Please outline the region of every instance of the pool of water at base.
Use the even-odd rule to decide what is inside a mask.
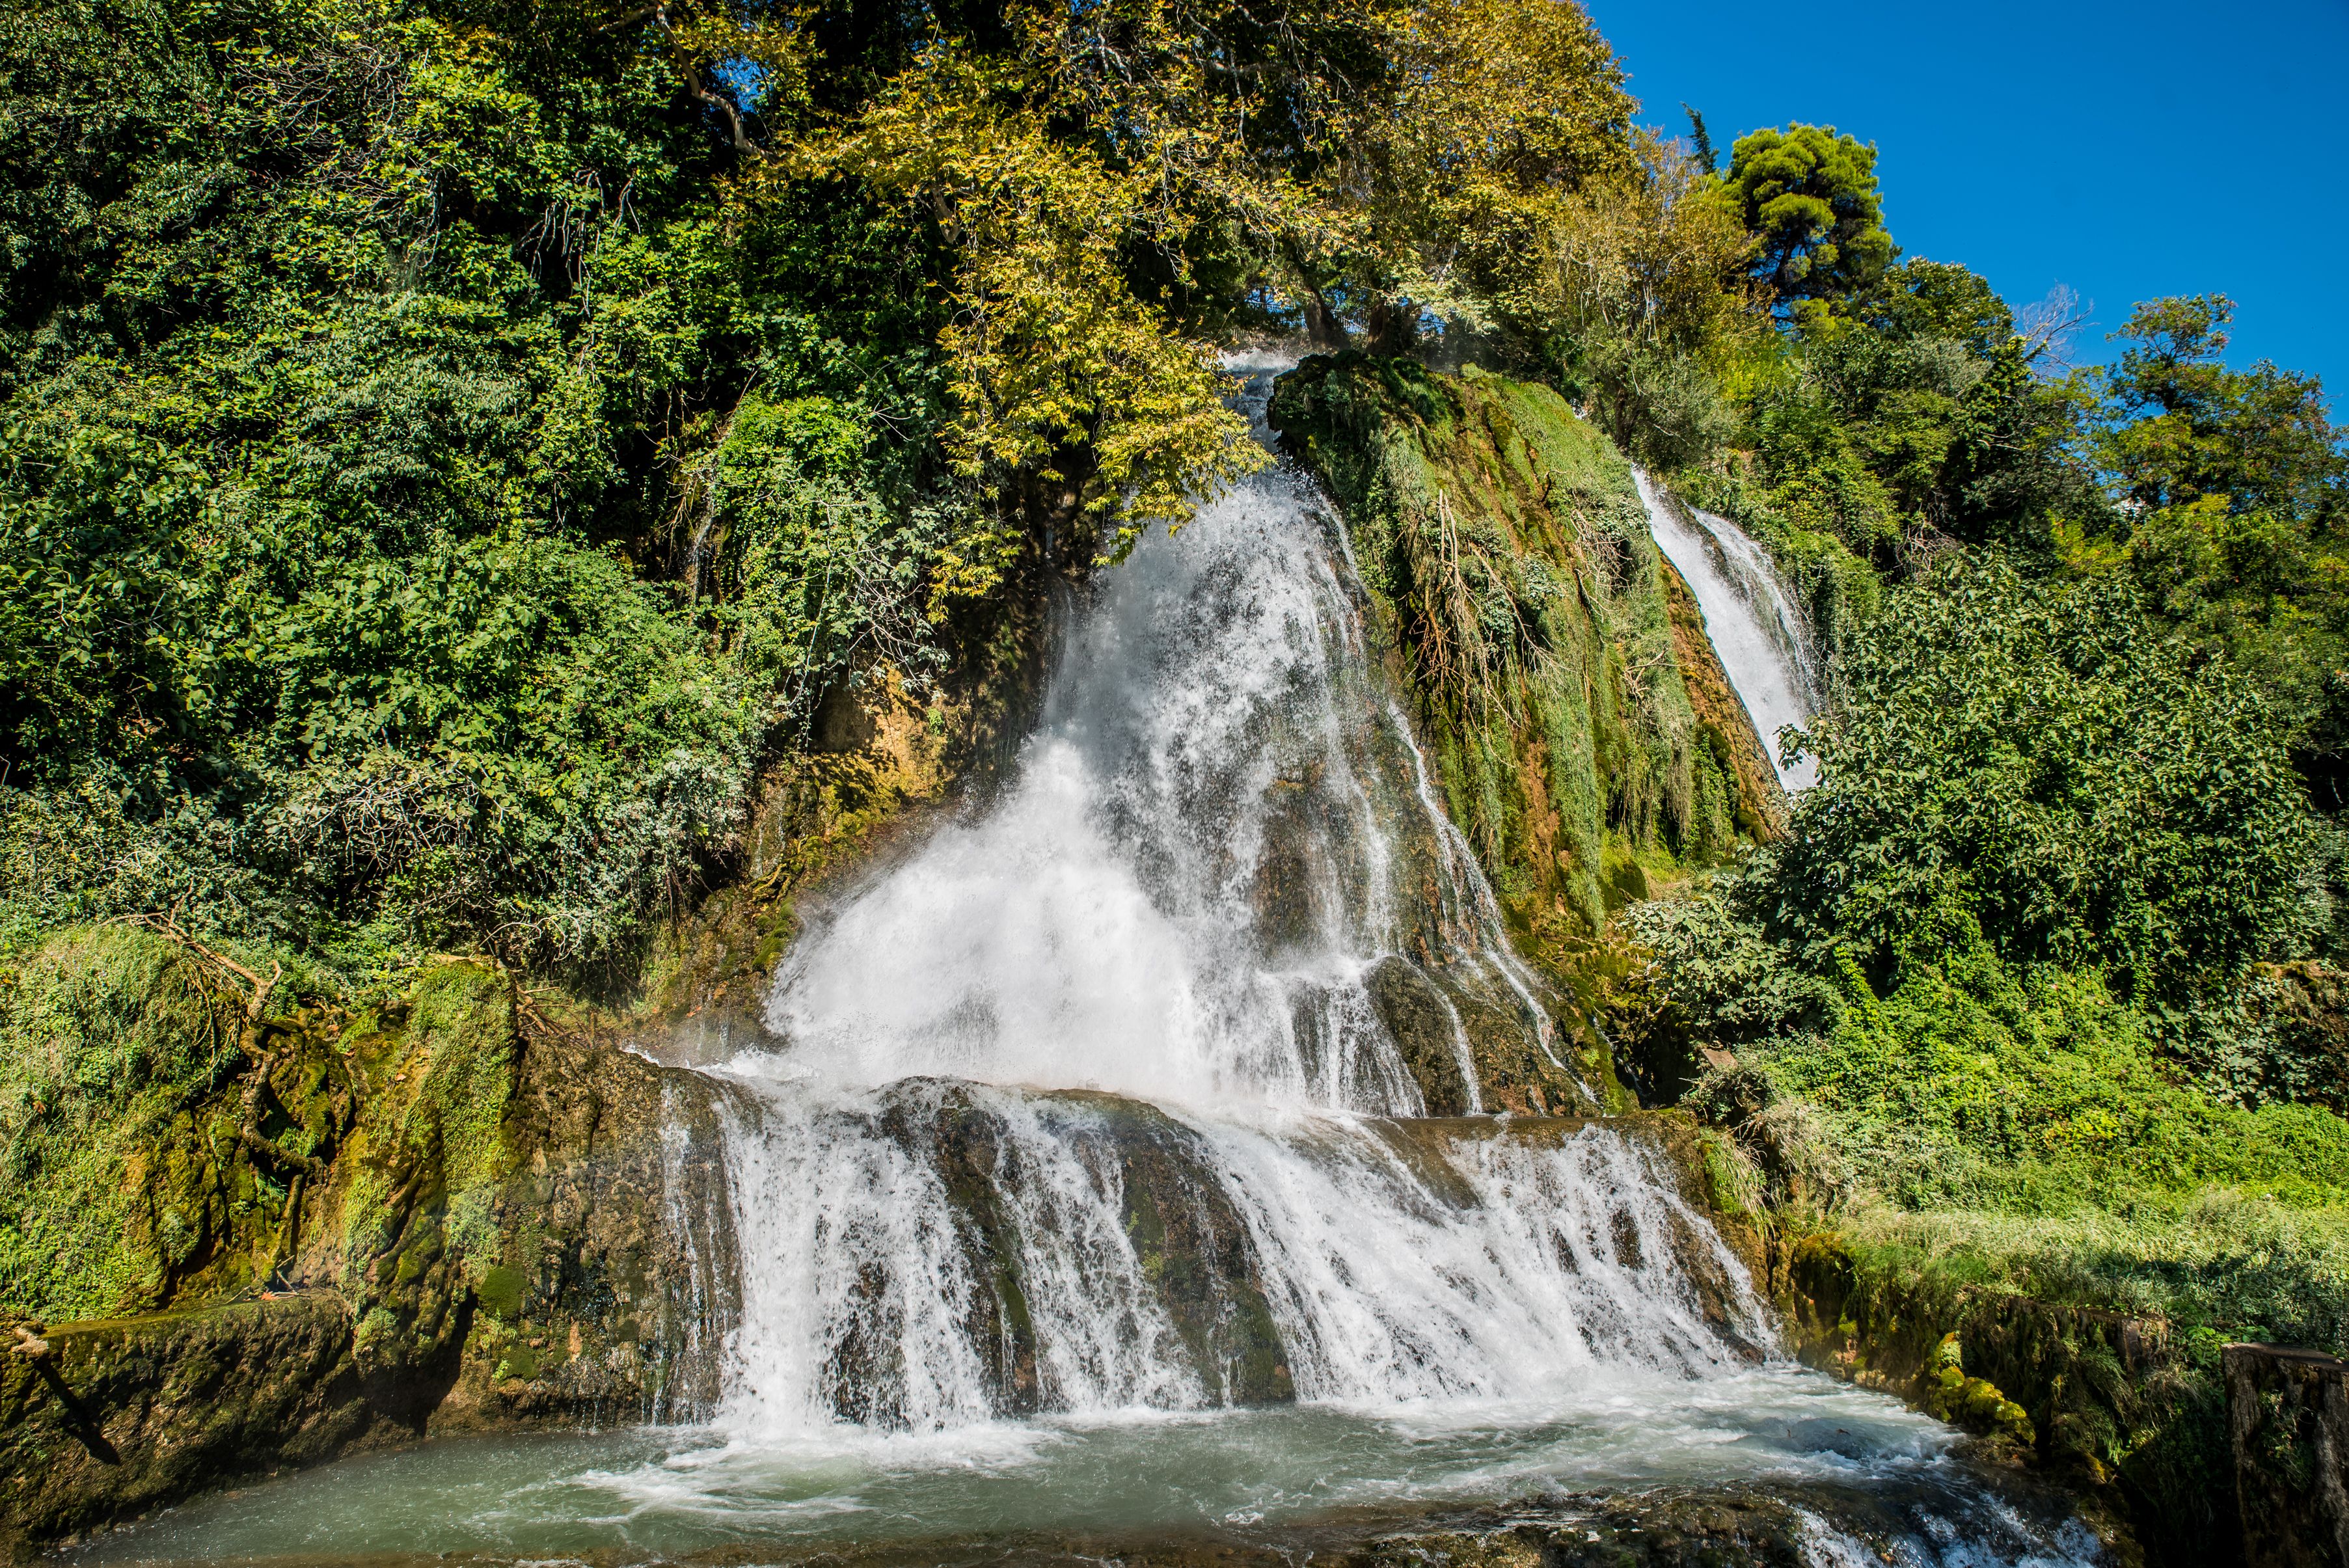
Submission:
[[[1951,1448],[1955,1434],[1887,1398],[1789,1368],[1763,1368],[1689,1382],[1646,1378],[1596,1383],[1568,1401],[1351,1408],[1309,1406],[1189,1414],[1136,1411],[1099,1418],[1007,1421],[935,1433],[881,1433],[848,1427],[791,1434],[686,1427],[441,1439],[261,1482],[182,1505],[63,1553],[75,1565],[370,1563],[457,1558],[484,1563],[785,1561],[834,1546],[865,1549],[978,1539],[1135,1535],[1269,1542],[1337,1521],[1416,1518],[1534,1500],[1724,1486],[1768,1495],[1899,1493],[1916,1543],[1886,1559],[1881,1540],[1861,1560],[1943,1564],[2066,1563],[2093,1560],[2094,1543],[2076,1524],[2022,1520]],[[1842,1561],[1831,1531],[1804,1554],[1823,1566]]]

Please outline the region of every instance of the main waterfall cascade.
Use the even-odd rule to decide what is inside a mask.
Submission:
[[[1197,1408],[1288,1398],[1386,1404],[1570,1389],[1609,1371],[1700,1376],[1744,1365],[1770,1334],[1739,1265],[1638,1146],[1595,1126],[1540,1142],[1494,1135],[1493,1124],[1398,1123],[1432,1109],[1388,1019],[1398,985],[1439,1006],[1469,1112],[1478,1110],[1470,1026],[1517,1029],[1550,1049],[1546,988],[1509,950],[1495,903],[1367,649],[1341,528],[1301,479],[1281,470],[1249,479],[1101,580],[1065,633],[1041,721],[1005,795],[814,918],[776,974],[766,1016],[772,1041],[736,1057],[729,1158],[743,1275],[742,1319],[723,1420],[770,1434],[849,1421],[923,1430],[1025,1413]]]
[[[1728,519],[1683,505],[1659,490],[1645,473],[1635,469],[1634,478],[1657,546],[1689,586],[1703,615],[1705,630],[1731,685],[1744,707],[1785,789],[1792,793],[1816,780],[1816,761],[1807,757],[1790,767],[1780,761],[1779,732],[1785,727],[1805,727],[1817,707],[1819,686],[1802,618],[1790,603],[1767,552]]]

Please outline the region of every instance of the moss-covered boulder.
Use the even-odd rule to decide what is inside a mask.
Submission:
[[[350,1309],[333,1293],[313,1292],[53,1328],[22,1338],[0,1364],[0,1549],[58,1538],[168,1503],[222,1479],[323,1460],[369,1439],[400,1435],[367,1403],[353,1357]]]
[[[111,923],[61,931],[0,972],[0,1314],[46,1320],[119,1316],[249,1289],[272,1268],[287,1214],[308,1165],[331,1149],[352,1112],[347,1081],[331,1059],[309,1047],[305,1018],[252,1019],[259,981],[234,956],[135,923]]]
[[[735,1267],[709,1080],[651,1064],[587,1033],[555,1027],[491,964],[460,958],[427,965],[398,995],[356,1017],[303,1009],[272,1016],[250,965],[174,930],[111,925],[57,934],[13,974],[4,1059],[12,1138],[0,1239],[11,1336],[0,1404],[0,1539],[40,1540],[260,1469],[318,1460],[357,1441],[470,1425],[697,1413],[716,1399],[718,1342],[731,1323]]]

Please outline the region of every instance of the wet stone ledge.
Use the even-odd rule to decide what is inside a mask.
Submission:
[[[2246,1568],[2349,1568],[2349,1364],[2320,1352],[2241,1343],[2226,1346],[2222,1357]]]
[[[306,1292],[128,1320],[90,1322],[17,1334],[14,1353],[0,1358],[0,1467],[5,1467],[8,1494],[0,1503],[0,1544],[25,1555],[28,1540],[54,1540],[139,1514],[224,1478],[298,1467],[329,1459],[381,1432],[384,1423],[367,1402],[353,1357],[350,1310],[334,1293]]]

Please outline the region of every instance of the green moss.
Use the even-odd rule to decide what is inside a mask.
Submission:
[[[481,1271],[474,1282],[475,1297],[483,1308],[502,1320],[510,1323],[519,1319],[527,1281],[520,1270],[502,1265],[492,1265]]]
[[[1553,389],[1471,369],[1454,378],[1407,363],[1348,356],[1309,361],[1279,385],[1272,418],[1345,510],[1365,585],[1402,652],[1452,813],[1475,844],[1516,923],[1536,938],[1594,937],[1624,896],[1625,867],[1659,850],[1671,859],[1719,855],[1735,840],[1736,803],[1721,758],[1703,738],[1677,664],[1662,572],[1627,461]],[[1469,635],[1444,615],[1429,573],[1453,571],[1481,624],[1516,623],[1516,647],[1480,686],[1447,679],[1445,649]],[[1433,552],[1430,539],[1457,539]]]
[[[2027,1413],[1990,1381],[1965,1374],[1961,1344],[1957,1332],[1945,1334],[1935,1352],[1925,1384],[1924,1403],[1928,1411],[1941,1419],[1981,1433],[1994,1433],[2026,1448],[2035,1442],[2035,1432]]]
[[[451,960],[423,971],[411,992],[408,1035],[412,1047],[425,1057],[424,1076],[407,1122],[410,1137],[428,1136],[434,1140],[449,1190],[457,1195],[479,1189],[504,1175],[506,1162],[501,1131],[514,1078],[514,995],[511,980],[482,964]]]
[[[231,996],[201,960],[170,939],[130,926],[73,927],[52,935],[0,975],[0,1308],[46,1320],[106,1316],[163,1305],[204,1272],[250,1274],[249,1253],[274,1231],[286,1196],[282,1172],[255,1172],[237,1154],[234,1078],[244,1065],[237,1042],[243,996]]]
[[[1619,1096],[1608,1047],[1586,1022],[1619,964],[1604,937],[1615,909],[1731,855],[1766,830],[1764,810],[1738,782],[1725,737],[1706,735],[1684,677],[1666,569],[1654,547],[1629,462],[1552,389],[1472,369],[1450,377],[1413,364],[1347,355],[1308,361],[1278,385],[1271,420],[1343,510],[1373,617],[1417,706],[1418,727],[1453,816],[1474,844],[1514,934],[1574,999],[1584,1018],[1569,1024],[1565,1042],[1585,1080]],[[1506,1069],[1482,1062],[1489,1094]]]
[[[507,1346],[492,1375],[497,1380],[514,1379],[528,1381],[537,1377],[541,1368],[540,1357],[534,1349],[524,1342],[515,1341]]]

